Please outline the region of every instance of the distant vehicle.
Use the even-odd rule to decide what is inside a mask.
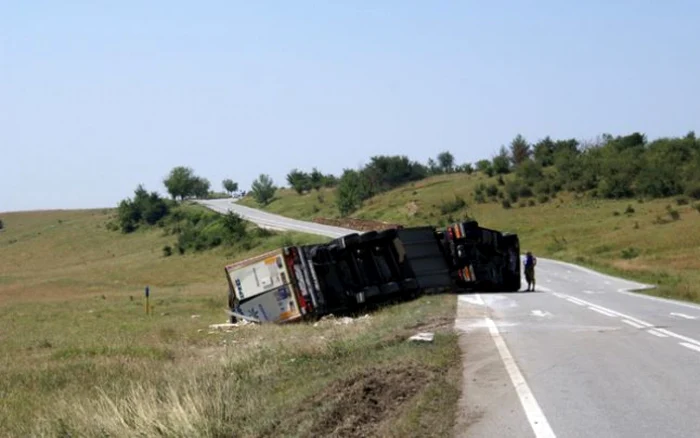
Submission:
[[[392,299],[410,298],[426,293],[476,290],[513,292],[521,289],[519,236],[481,227],[475,220],[452,224],[439,230],[431,226],[398,228],[347,235],[325,244],[284,247],[226,266],[225,273],[229,288],[228,304],[232,314],[232,323],[239,318],[249,318],[263,322],[283,323],[319,317],[331,313],[338,313],[356,310],[362,306]]]

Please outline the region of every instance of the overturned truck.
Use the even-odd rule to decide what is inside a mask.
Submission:
[[[475,221],[452,223],[442,230],[431,226],[405,227],[347,235],[322,244],[283,247],[227,266],[225,272],[229,287],[228,303],[233,323],[239,318],[268,322],[281,323],[317,318],[330,313],[352,312],[364,306],[390,300],[412,298],[424,293],[463,291],[472,290],[514,292],[521,288],[520,248],[517,234],[505,233],[482,227]]]

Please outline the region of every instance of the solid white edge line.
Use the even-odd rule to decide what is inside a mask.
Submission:
[[[529,387],[508,349],[494,322],[490,318],[486,317],[485,319],[492,337],[507,371],[510,377],[523,408],[534,433],[537,438],[552,437],[556,436],[550,426],[546,418]]]
[[[616,317],[618,316],[614,314],[597,308],[592,306],[589,306],[588,309],[589,309],[609,317]]]
[[[668,335],[695,345],[699,347],[700,349],[700,341],[681,335],[678,334],[665,329],[659,328],[655,329],[660,332]]]
[[[633,321],[632,321],[624,319],[621,321],[629,325],[638,329],[640,329],[644,328],[644,326]]]
[[[658,331],[653,329],[650,329],[646,331],[648,332],[648,333],[661,338],[665,338],[668,337],[668,336]]]
[[[672,305],[675,305],[696,310],[700,310],[700,305],[680,301],[661,297],[652,296],[644,294],[633,292],[624,289],[620,289],[616,292],[623,294],[636,297],[641,298]]]
[[[679,344],[685,347],[695,351],[700,352],[700,346],[689,343],[684,342],[680,342]]]

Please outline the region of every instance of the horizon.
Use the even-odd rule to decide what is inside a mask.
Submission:
[[[286,186],[285,175],[294,168],[309,171],[313,168],[340,176],[344,168],[358,168],[373,155],[404,155],[423,164],[447,149],[459,164],[490,158],[520,133],[532,144],[543,138],[591,140],[605,133],[615,136],[641,132],[650,140],[698,132],[700,60],[696,59],[700,30],[695,24],[700,6],[686,0],[646,6],[630,1],[566,5],[544,0],[535,7],[511,2],[506,9],[470,2],[457,6],[439,3],[429,5],[389,2],[378,5],[251,4],[218,2],[204,4],[123,2],[118,6],[12,5],[0,19],[5,36],[0,42],[0,142],[4,164],[0,184],[7,189],[0,199],[0,212],[113,208],[139,185],[167,196],[162,180],[174,166],[184,165],[211,182],[212,191],[221,191],[221,180],[231,177],[245,191],[262,172],[271,176],[277,186]]]

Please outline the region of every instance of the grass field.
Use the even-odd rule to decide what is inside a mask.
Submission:
[[[700,302],[700,207],[691,203],[679,205],[676,198],[649,200],[630,200],[612,201],[564,193],[542,204],[537,198],[521,199],[509,209],[503,208],[500,202],[476,203],[473,196],[474,188],[481,183],[488,185],[497,184],[497,179],[480,174],[457,174],[437,176],[387,192],[367,201],[352,217],[413,225],[440,225],[451,219],[460,220],[468,215],[478,220],[483,226],[520,233],[523,250],[533,250],[536,255],[574,262],[624,277],[657,284],[658,288],[647,292]],[[265,209],[288,216],[305,219],[317,216],[335,217],[334,194],[330,189],[323,193],[324,203],[320,204],[315,193],[300,196],[289,190],[279,191],[275,200]],[[453,211],[449,204],[458,196],[467,204]],[[252,206],[256,205],[252,199],[246,198],[243,202]]]
[[[460,360],[455,336],[449,328],[455,312],[454,296],[431,296],[382,310],[345,326],[332,321],[288,326],[244,326],[227,333],[209,333],[208,324],[225,322],[226,289],[223,264],[293,241],[310,243],[324,238],[295,234],[269,236],[246,254],[221,248],[201,253],[163,257],[162,246],[172,243],[173,236],[163,236],[162,230],[142,230],[126,235],[106,230],[111,210],[79,211],[52,211],[0,214],[6,228],[0,234],[0,429],[4,436],[247,436],[305,436],[343,431],[348,436],[372,436],[375,432],[387,436],[449,435],[459,390]],[[438,332],[435,344],[413,345],[404,340],[425,325]],[[147,284],[151,291],[152,315],[145,315],[143,289]],[[372,399],[380,402],[380,408],[370,408]]]

